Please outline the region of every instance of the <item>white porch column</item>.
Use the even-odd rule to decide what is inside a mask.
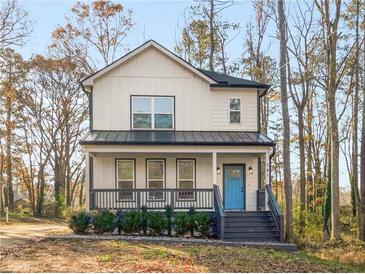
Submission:
[[[212,175],[213,185],[216,185],[217,183],[217,171],[216,173],[217,167],[217,154],[218,153],[214,152],[212,154]]]
[[[89,188],[90,176],[89,167],[90,169],[89,160],[89,153],[85,153],[85,207],[88,212],[89,210]]]
[[[267,151],[265,154],[265,162],[266,166],[265,173],[265,185],[269,185],[270,183],[270,151]]]

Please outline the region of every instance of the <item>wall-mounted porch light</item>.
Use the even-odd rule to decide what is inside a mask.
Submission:
[[[216,169],[216,173],[219,174],[221,173],[220,167],[217,167]]]
[[[248,169],[249,174],[253,174],[253,168],[250,166]]]

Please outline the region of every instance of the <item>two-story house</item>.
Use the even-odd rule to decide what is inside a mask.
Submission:
[[[162,210],[166,205],[170,205],[177,211],[192,208],[203,211],[213,211],[217,212],[221,238],[235,240],[280,240],[281,216],[269,187],[264,188],[269,182],[269,164],[276,144],[260,131],[260,99],[270,87],[267,85],[196,68],[151,39],[111,64],[83,80],[82,87],[89,97],[90,106],[90,133],[80,142],[86,152],[87,208],[91,210],[104,208],[111,209],[133,210],[145,205],[152,210]],[[266,166],[261,168],[261,159],[265,159]],[[266,171],[265,176],[260,176]]]

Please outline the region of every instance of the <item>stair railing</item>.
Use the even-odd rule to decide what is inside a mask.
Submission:
[[[219,188],[217,185],[213,185],[214,201],[214,207],[216,219],[216,224],[218,232],[219,239],[224,240],[224,230],[225,218],[223,206],[223,203]]]
[[[270,186],[266,184],[265,188],[267,193],[268,199],[268,205],[269,209],[271,212],[275,223],[278,229],[280,236],[280,241],[283,242],[284,242],[284,217],[278,204],[273,194]]]

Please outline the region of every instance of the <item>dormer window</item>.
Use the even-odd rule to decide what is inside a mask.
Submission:
[[[174,97],[170,96],[132,96],[131,100],[132,106],[132,115],[131,119],[132,129],[145,130],[152,129],[165,130],[174,129]]]
[[[241,100],[239,99],[229,99],[229,115],[230,123],[233,124],[237,124],[241,123]]]

